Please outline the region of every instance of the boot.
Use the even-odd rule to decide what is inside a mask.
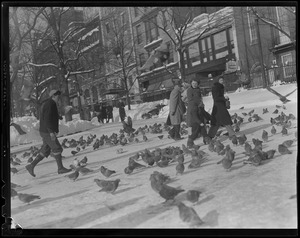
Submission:
[[[174,125],[175,134],[174,139],[175,140],[179,140],[183,139],[180,135],[180,125]]]
[[[235,133],[231,125],[226,125],[225,127],[228,132],[228,135],[229,139],[232,139],[233,135],[235,135]]]
[[[40,154],[38,154],[38,155],[31,164],[25,166],[25,167],[31,176],[35,177],[36,175],[34,173],[34,167],[42,160],[43,160],[44,157]]]
[[[171,139],[174,139],[175,135],[175,127],[174,127],[168,132],[170,133],[168,133]]]
[[[57,154],[59,155],[55,155],[54,157],[57,163],[58,169],[58,174],[60,174],[67,173],[72,171],[72,169],[68,169],[63,166],[62,162],[62,158],[61,154]]]
[[[189,137],[188,136],[187,146],[189,149],[194,147],[195,143],[194,145],[194,140],[193,140]]]

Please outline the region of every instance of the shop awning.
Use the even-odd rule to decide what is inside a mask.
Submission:
[[[112,89],[108,89],[104,92],[103,93],[104,95],[111,94],[119,94],[124,92],[124,89],[116,88]]]

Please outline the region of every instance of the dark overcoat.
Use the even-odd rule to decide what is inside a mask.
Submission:
[[[172,125],[178,125],[182,122],[183,118],[184,110],[183,102],[181,98],[181,90],[179,86],[177,85],[175,85],[173,90],[172,90],[170,94],[169,107],[170,120]],[[176,113],[173,115],[171,114]]]
[[[119,102],[118,106],[119,110],[119,115],[121,119],[122,122],[125,118],[126,117],[125,106],[124,102]]]
[[[187,111],[187,126],[190,127],[195,123],[201,124],[202,123],[199,116],[198,109],[199,106],[202,102],[202,98],[201,91],[199,87],[195,88],[194,89],[191,85],[187,90],[187,104],[188,102]]]
[[[42,132],[47,133],[51,133],[55,132],[58,133],[59,131],[59,115],[57,105],[55,101],[51,98],[47,99],[49,100],[44,101],[44,102],[41,107],[40,120],[40,126],[39,131]]]
[[[233,124],[231,118],[231,117],[227,109],[225,104],[226,100],[224,96],[224,85],[218,82],[215,82],[212,88],[212,95],[214,103],[211,115],[212,119],[211,121],[211,125],[222,126],[231,125]]]

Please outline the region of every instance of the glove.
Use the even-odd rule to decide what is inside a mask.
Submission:
[[[58,120],[60,120],[64,119],[63,118],[60,114],[58,118],[60,119]]]
[[[50,133],[51,140],[54,141],[55,141],[56,137],[55,133]]]

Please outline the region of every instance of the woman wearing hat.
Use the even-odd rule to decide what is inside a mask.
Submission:
[[[226,107],[226,101],[230,100],[228,99],[230,98],[224,96],[224,80],[223,76],[220,76],[217,82],[215,82],[212,88],[212,94],[213,100],[214,102],[211,117],[212,115],[211,125],[210,129],[208,133],[208,134],[210,138],[214,138],[220,126],[224,126],[228,132],[230,138],[235,134],[234,130],[233,130],[231,125],[233,124],[231,118],[231,117]]]
[[[62,161],[62,157],[61,152],[62,154],[63,149],[61,145],[56,136],[59,131],[59,120],[60,116],[58,112],[57,104],[61,93],[59,90],[51,90],[49,94],[50,98],[43,103],[41,107],[40,114],[40,126],[39,131],[43,141],[43,144],[38,155],[31,164],[25,166],[25,167],[31,176],[35,177],[34,170],[35,166],[46,157],[46,158],[50,155],[51,151],[56,161],[58,169],[58,174],[68,173],[73,169],[68,169],[63,166]]]

